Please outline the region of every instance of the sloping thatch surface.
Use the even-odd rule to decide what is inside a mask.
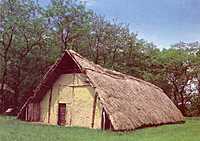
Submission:
[[[169,98],[165,94],[161,89],[152,84],[136,78],[131,76],[128,76],[118,72],[109,70],[101,67],[87,60],[75,52],[73,51],[69,51],[74,57],[76,61],[80,64],[85,71],[90,80],[95,87],[102,104],[108,114],[111,121],[115,130],[130,130],[142,127],[149,126],[164,124],[173,123],[184,121],[184,118],[181,113]]]

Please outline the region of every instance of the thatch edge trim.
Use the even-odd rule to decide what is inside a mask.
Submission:
[[[118,132],[128,132],[135,131],[140,129],[151,128],[157,128],[159,126],[171,125],[174,124],[172,125],[179,124],[183,124],[187,122],[183,120],[183,121],[172,122],[157,124],[158,125],[152,124],[146,125],[132,129],[122,130],[113,130],[111,131]]]

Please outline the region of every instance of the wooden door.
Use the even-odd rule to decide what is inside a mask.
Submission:
[[[101,125],[101,129],[106,130],[113,130],[113,127],[111,122],[109,118],[109,116],[106,112],[104,108],[102,110],[102,114]]]
[[[66,104],[62,103],[59,103],[58,108],[58,125],[64,126],[66,123]]]

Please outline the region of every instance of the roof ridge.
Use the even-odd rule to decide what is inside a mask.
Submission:
[[[82,56],[78,53],[72,50],[69,50],[69,52],[73,55],[75,55],[86,61],[90,64],[96,67],[99,67],[97,68],[103,71],[103,72],[101,72],[97,70],[89,68],[83,68],[85,69],[93,71],[106,75],[110,76],[116,79],[129,79],[136,80],[136,81],[144,83],[148,85],[149,86],[151,86],[162,91],[163,91],[162,89],[155,85],[151,83],[141,79],[135,77],[130,75],[124,74],[118,71],[105,68],[98,64],[93,63],[95,62],[90,61],[84,57]],[[118,78],[114,77],[112,76],[118,76]],[[79,65],[79,62],[75,59],[78,63]],[[106,73],[103,73],[104,71]]]

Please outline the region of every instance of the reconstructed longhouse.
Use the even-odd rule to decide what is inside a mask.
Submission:
[[[63,56],[59,59],[56,62],[45,75],[36,89],[33,96],[28,99],[18,114],[18,118],[28,121],[35,122],[40,122],[54,125],[73,126],[77,126],[94,128],[109,129],[119,131],[133,130],[139,128],[149,126],[155,126],[163,124],[175,123],[183,121],[185,120],[181,113],[173,103],[160,88],[152,84],[131,76],[126,75],[118,72],[106,69],[87,60],[75,52],[70,50],[65,52]]]

